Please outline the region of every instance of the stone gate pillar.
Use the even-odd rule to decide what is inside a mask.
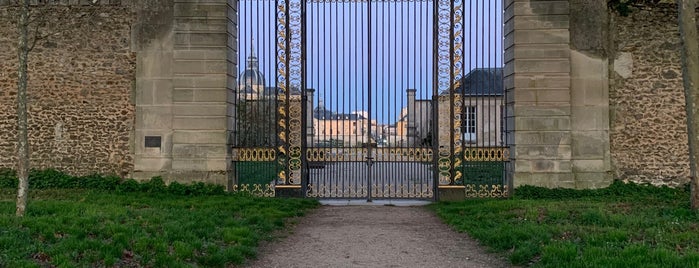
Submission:
[[[606,0],[539,1],[533,0],[505,0],[505,71],[507,143],[511,145],[511,165],[507,172],[508,178],[516,186],[525,184],[549,187],[584,188],[605,186],[610,182],[609,135],[608,76],[606,55],[592,53],[588,50],[579,50],[575,47],[581,40],[592,39],[599,41],[594,48],[598,50],[603,48],[604,31],[596,30],[608,21],[599,14],[606,14]]]
[[[144,3],[139,8],[139,17],[149,19],[140,21],[134,28],[134,48],[137,54],[136,95],[136,114],[134,160],[134,178],[146,179],[156,175],[163,176],[166,181],[203,181],[225,185],[229,181],[230,158],[228,145],[229,127],[234,109],[230,108],[230,87],[235,86],[236,55],[230,52],[235,49],[235,10],[237,1],[217,0],[200,1],[196,0],[164,0],[155,5]]]

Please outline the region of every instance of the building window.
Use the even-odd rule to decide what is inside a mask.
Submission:
[[[467,106],[464,110],[462,117],[462,122],[461,126],[462,138],[464,142],[469,143],[476,143],[476,122],[477,124],[476,115],[476,106]]]

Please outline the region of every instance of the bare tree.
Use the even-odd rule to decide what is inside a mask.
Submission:
[[[60,9],[55,8],[56,6],[46,2],[32,4],[30,0],[18,0],[11,3],[9,8],[17,7],[18,51],[18,63],[17,124],[18,131],[17,144],[17,154],[18,158],[17,175],[19,181],[17,195],[16,214],[19,218],[25,215],[29,185],[28,184],[30,165],[30,161],[28,133],[28,114],[27,110],[28,96],[27,89],[29,80],[28,69],[29,54],[38,42],[47,41],[50,36],[64,34],[74,30],[75,24],[66,23],[59,26],[51,24],[48,18],[58,21],[66,22],[75,17],[85,17],[92,18],[96,17],[98,9],[93,9],[88,12],[72,13],[69,7],[64,7]],[[97,1],[91,1],[88,5],[97,5]]]
[[[699,47],[697,37],[696,10],[696,0],[677,0],[679,12],[679,25],[683,46],[682,53],[683,77],[686,102],[687,123],[688,131],[688,139],[690,155],[691,193],[691,207],[695,210],[699,210],[699,179],[697,179],[697,160],[699,157],[697,134],[699,127]]]
[[[29,6],[30,0],[21,0],[19,11],[19,19],[17,27],[19,31],[18,44],[18,56],[19,60],[18,71],[18,92],[17,97],[18,135],[18,168],[17,175],[19,180],[17,196],[16,211],[16,215],[20,217],[24,216],[26,210],[28,186],[29,162],[29,146],[27,128],[27,92],[28,74],[27,70],[28,54],[30,49],[28,41],[29,37]]]

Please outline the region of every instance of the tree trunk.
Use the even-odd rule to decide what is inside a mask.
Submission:
[[[697,38],[696,9],[696,0],[677,0],[679,12],[679,25],[683,47],[682,51],[683,77],[686,101],[688,135],[690,158],[691,182],[691,207],[695,210],[699,209],[699,181],[697,178],[697,159],[699,159],[699,151],[697,147],[699,143],[696,132],[699,128],[699,46]]]
[[[19,32],[18,51],[19,60],[18,75],[18,92],[17,96],[18,104],[17,108],[18,128],[18,167],[17,174],[19,181],[17,196],[16,211],[16,215],[20,217],[24,216],[26,210],[28,186],[29,160],[29,149],[27,129],[27,86],[28,80],[27,71],[28,51],[29,53],[28,40],[29,4],[29,0],[22,0],[20,10],[18,25]]]

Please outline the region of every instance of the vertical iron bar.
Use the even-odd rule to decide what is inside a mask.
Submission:
[[[453,89],[454,83],[454,37],[454,2],[450,1],[450,11],[449,34],[449,71],[450,69],[449,78],[449,85],[448,89],[449,93],[449,97],[450,131],[450,142],[449,140],[452,166],[450,170],[450,185],[453,185],[455,182],[455,170],[457,167],[453,165],[455,156],[454,121],[455,116],[454,111],[455,90]]]
[[[372,81],[372,57],[371,59],[372,52],[371,48],[372,34],[371,27],[372,29],[372,19],[371,15],[372,7],[371,9],[372,2],[371,0],[367,0],[368,4],[368,16],[367,14],[368,22],[368,42],[367,40],[368,47],[367,51],[368,55],[368,88],[367,92],[368,104],[367,111],[368,109],[368,132],[367,137],[370,141],[372,134]],[[368,164],[367,167],[367,187],[368,191],[367,202],[372,202],[372,178],[371,167],[372,155],[373,151],[371,146],[368,146],[366,159]]]
[[[439,194],[438,190],[439,180],[439,155],[438,132],[438,114],[439,110],[438,103],[438,67],[438,14],[439,0],[433,0],[433,26],[432,24],[433,31],[433,47],[432,51],[433,57],[432,62],[433,66],[432,97],[432,127],[433,133],[432,137],[433,157],[433,185],[434,199],[439,201]]]
[[[274,12],[274,19],[275,17],[273,28],[274,43],[274,47],[271,52],[274,55],[270,61],[273,65],[274,85],[275,91],[273,97],[274,108],[273,117],[274,125],[275,132],[273,137],[274,144],[273,146],[274,150],[278,150],[277,148],[280,144],[280,140],[278,135],[280,131],[280,128],[278,122],[280,118],[278,113],[279,107],[278,89],[279,85],[278,73],[279,69],[276,58],[277,58],[279,52],[277,43],[278,27],[278,1],[275,1],[272,11]],[[278,175],[283,167],[280,167],[279,162],[279,152],[277,151],[275,154],[277,158],[273,159],[274,163],[274,169],[277,176],[274,181],[274,185],[276,185],[278,181]]]
[[[301,0],[301,32],[300,30],[301,46],[301,91],[301,154],[300,158],[301,164],[301,191],[303,196],[305,196],[307,191],[308,180],[307,176],[308,172],[307,154],[306,150],[308,145],[307,142],[307,132],[308,116],[307,105],[308,98],[307,94],[306,59],[306,43],[307,39],[306,24],[306,0]]]

